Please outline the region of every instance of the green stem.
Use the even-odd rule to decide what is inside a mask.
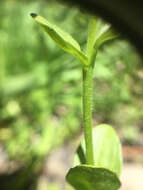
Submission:
[[[88,66],[84,66],[83,69],[83,120],[85,140],[86,152],[86,163],[92,165],[94,165],[93,147],[92,140],[92,81],[93,71],[93,67],[91,64]]]

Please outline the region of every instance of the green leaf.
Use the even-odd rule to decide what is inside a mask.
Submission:
[[[104,43],[108,41],[112,40],[120,36],[119,35],[116,31],[115,33],[115,30],[110,26],[112,25],[106,24],[103,25],[102,23],[99,23],[97,27],[97,31],[95,35],[96,35],[95,43],[94,44],[94,48],[97,49]]]
[[[93,129],[93,140],[94,158],[94,162],[96,167],[102,167],[110,170],[115,173],[116,173],[116,175],[120,176],[121,171],[122,167],[122,157],[121,144],[118,136],[113,128],[109,125],[105,124],[100,124],[102,125],[99,125]],[[81,158],[79,158],[80,160],[77,159],[77,155],[75,155],[74,162],[74,166],[79,164],[81,160]],[[85,155],[85,144],[84,137],[81,142],[82,149],[84,152]]]
[[[60,28],[53,24],[52,24],[49,22],[44,18],[36,14],[32,13],[31,15],[32,17],[44,30],[55,42],[58,46],[67,52],[71,53],[73,55],[80,60],[81,63],[86,64],[87,64],[87,58],[81,50],[79,45],[77,41],[70,35],[64,31],[60,29]]]
[[[66,177],[67,182],[73,186],[76,190],[115,190],[119,189],[120,185],[121,185],[119,180],[117,176],[112,172],[106,169],[102,168],[98,168],[88,165],[80,165],[70,169]]]
[[[88,31],[88,37],[86,53],[88,58],[88,64],[92,64],[94,66],[97,53],[97,51],[100,47],[102,45],[107,41],[113,40],[119,36],[113,29],[109,24],[105,24],[102,20],[97,17],[93,16],[92,15],[89,22]]]

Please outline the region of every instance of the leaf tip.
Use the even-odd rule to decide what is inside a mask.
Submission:
[[[36,13],[32,13],[30,14],[32,18],[36,18],[37,16],[37,14]]]

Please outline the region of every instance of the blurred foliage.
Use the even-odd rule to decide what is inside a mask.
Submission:
[[[27,1],[5,0],[1,1],[0,12],[0,81],[0,142],[4,145],[5,150],[8,154],[10,159],[19,161],[22,165],[31,162],[36,156],[36,164],[38,167],[37,160],[40,164],[47,154],[54,148],[61,145],[64,141],[71,138],[81,130],[82,121],[81,108],[81,98],[82,88],[81,81],[82,75],[80,66],[74,58],[61,50],[42,32],[38,26],[33,23],[29,15],[32,12],[36,12],[42,15],[74,36],[79,42],[84,50],[85,48],[85,41],[87,34],[88,16],[80,12],[76,9],[59,4],[54,1]],[[143,94],[142,82],[143,76],[143,70],[142,61],[138,56],[133,48],[124,39],[119,39],[102,47],[97,57],[94,75],[94,93],[93,116],[95,124],[106,122],[116,126],[124,142],[133,143],[143,143],[140,139],[140,133],[143,129],[143,113],[142,108],[143,104],[142,100]]]
[[[77,10],[70,10],[70,14],[68,14],[69,9],[60,5],[51,4],[48,6],[46,2],[42,1],[40,5],[38,2],[27,3],[11,2],[3,3],[1,9],[3,12],[0,32],[1,36],[0,40],[2,45],[1,49],[3,53],[1,61],[1,89],[0,93],[1,97],[1,113],[0,118],[2,122],[1,127],[9,127],[9,136],[4,137],[6,148],[12,158],[25,159],[30,155],[28,151],[36,152],[38,155],[42,150],[44,155],[54,146],[62,143],[65,137],[78,129],[80,125],[80,100],[81,94],[80,90],[73,89],[77,82],[80,83],[76,79],[80,79],[79,70],[76,70],[77,65],[72,57],[65,54],[53,44],[51,40],[46,38],[40,30],[33,24],[29,15],[30,11],[41,12],[53,20],[57,20],[57,22],[64,26],[69,22],[69,30],[75,32],[73,27],[74,19],[79,14]],[[49,140],[53,135],[47,135],[54,133],[54,139]],[[53,10],[58,16],[52,14]]]

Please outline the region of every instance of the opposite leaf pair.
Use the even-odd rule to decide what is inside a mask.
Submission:
[[[58,27],[56,25],[52,24],[49,22],[44,18],[34,13],[30,13],[33,18],[44,30],[55,42],[59,47],[65,51],[70,53],[76,57],[83,65],[88,65],[89,63],[89,58],[85,53],[81,51],[80,45],[78,43],[71,35],[62,30]],[[93,42],[93,48],[95,51],[106,41],[111,40],[117,37],[118,35],[113,30],[110,26],[111,25],[106,25],[100,20],[93,17],[91,20],[92,27],[90,28],[96,29],[95,34],[93,30],[92,34],[91,38],[88,39]],[[97,37],[93,39],[93,35]]]

